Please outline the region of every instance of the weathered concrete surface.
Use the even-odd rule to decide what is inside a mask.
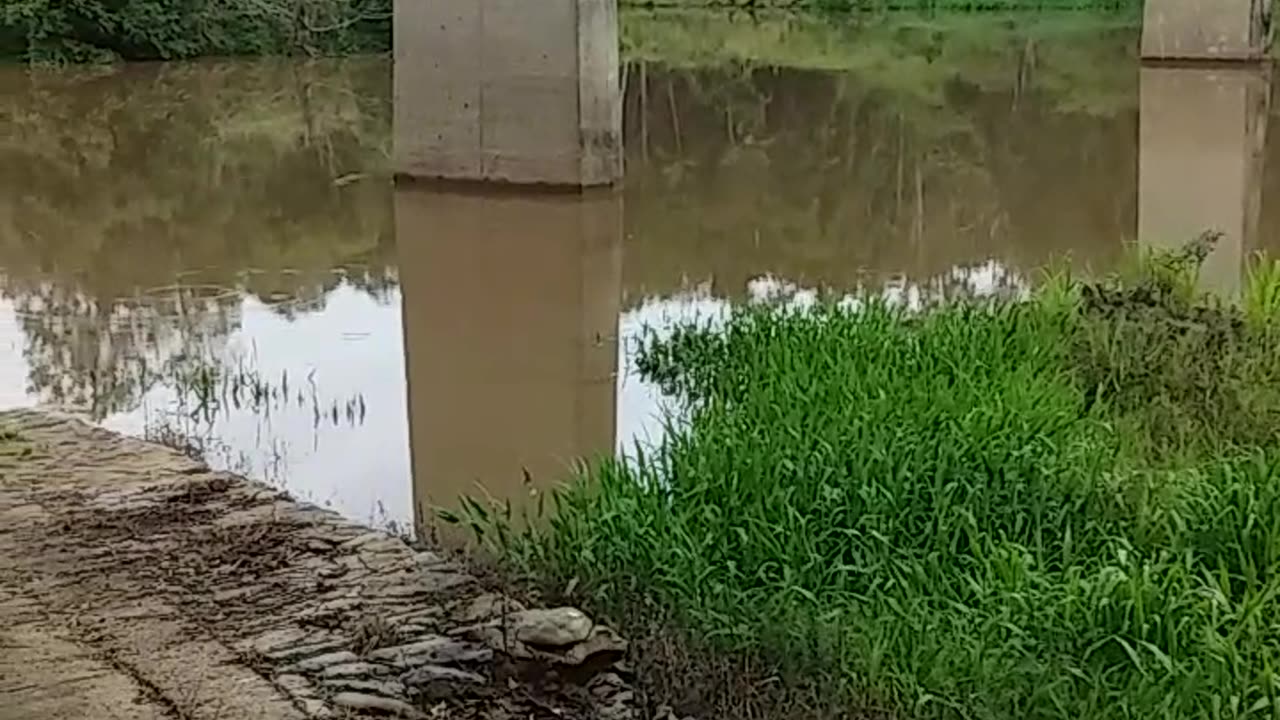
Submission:
[[[539,0],[536,12],[530,12],[529,0],[395,0],[395,137],[394,160],[396,173],[417,177],[585,187],[613,184],[622,174],[621,108],[616,0]]]
[[[422,718],[633,718],[630,692],[615,667],[625,643],[600,626],[584,642],[561,648],[536,647],[519,641],[524,609],[507,597],[485,593],[464,569],[433,552],[416,551],[401,540],[349,523],[333,513],[291,501],[273,490],[205,467],[165,448],[119,436],[72,419],[25,411],[0,414],[0,429],[18,434],[0,458],[0,718],[267,720],[401,715]]]
[[[1141,52],[1142,59],[1159,60],[1258,60],[1265,56],[1267,14],[1265,10],[1270,0],[1145,0]]]

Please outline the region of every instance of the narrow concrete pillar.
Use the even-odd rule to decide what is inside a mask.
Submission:
[[[1267,0],[1145,0],[1141,53],[1143,60],[1257,60],[1264,57],[1268,22]]]
[[[584,187],[613,184],[621,178],[622,163],[617,0],[395,0],[395,131],[394,168],[397,174],[425,178]]]
[[[1225,235],[1200,271],[1201,288],[1231,298],[1241,290],[1244,263],[1258,242],[1263,166],[1270,98],[1270,70],[1257,68],[1213,69],[1143,67],[1140,72],[1139,218],[1138,242],[1160,248],[1178,248],[1208,229],[1220,230]]]
[[[547,490],[568,479],[574,460],[613,452],[616,421],[617,326],[621,307],[621,198],[615,193],[597,190],[583,194],[483,194],[432,189],[416,183],[400,183],[395,192],[397,242],[402,292],[414,491],[419,527],[434,526],[433,506],[456,508],[462,494],[510,501],[517,511],[530,507],[530,489],[524,482],[526,469],[537,488]]]

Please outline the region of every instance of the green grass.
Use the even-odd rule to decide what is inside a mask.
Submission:
[[[1247,269],[1247,280],[1244,301],[1245,312],[1253,324],[1268,324],[1280,318],[1280,260],[1271,259],[1261,254],[1254,258],[1252,263]]]
[[[768,66],[857,72],[887,89],[929,87],[958,66],[972,76],[969,81],[983,86],[1009,82],[1006,74],[1032,42],[1044,57],[1047,72],[1060,74],[1076,86],[1096,87],[1116,84],[1134,73],[1126,64],[1134,59],[1141,19],[1134,13],[1106,14],[1049,11],[1006,14],[951,12],[930,13],[908,12],[875,13],[847,18],[808,13],[777,12],[752,15],[691,6],[685,9],[623,9],[620,14],[621,49],[626,60],[658,63],[673,68]]]
[[[520,532],[501,514],[473,505],[473,526],[517,568],[559,587],[572,578],[584,603],[637,635],[647,631],[641,619],[658,611],[726,656],[762,657],[787,684],[803,679],[827,688],[828,709],[874,706],[910,718],[1275,718],[1280,647],[1280,361],[1257,311],[1190,297],[1177,273],[1154,270],[1144,277],[1097,285],[1057,276],[1029,301],[944,305],[914,315],[872,300],[855,313],[830,305],[804,312],[741,306],[719,331],[690,326],[643,344],[641,370],[685,402],[688,422],[674,423],[666,444],[632,462],[607,461],[555,495],[545,523]]]

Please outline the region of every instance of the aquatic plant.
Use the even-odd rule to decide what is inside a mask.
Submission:
[[[172,389],[176,396],[176,409],[179,413],[209,424],[234,412],[242,411],[266,417],[285,408],[310,409],[315,428],[323,424],[358,426],[364,423],[368,410],[363,394],[356,393],[342,399],[322,400],[313,373],[307,375],[304,385],[296,382],[291,386],[289,373],[284,370],[278,378],[265,376],[252,361],[242,358],[226,358],[212,357],[193,353],[171,361],[157,376],[155,382]]]
[[[1203,256],[1195,246],[1184,255],[1149,258],[1148,275],[1090,283],[1060,278],[1027,302],[996,300],[945,304],[913,313],[872,299],[855,312],[832,304],[801,312],[740,306],[721,330],[690,326],[648,341],[641,352],[645,373],[683,401],[688,418],[672,424],[665,444],[627,461],[603,461],[553,497],[543,524],[516,531],[501,511],[484,510],[485,540],[515,567],[560,588],[571,580],[580,599],[643,636],[655,608],[727,656],[761,657],[784,679],[827,687],[825,707],[792,707],[788,716],[837,714],[850,707],[937,718],[1186,718],[1273,717],[1278,711],[1275,669],[1280,660],[1280,441],[1280,366],[1273,343],[1234,307],[1187,295],[1177,273]]]

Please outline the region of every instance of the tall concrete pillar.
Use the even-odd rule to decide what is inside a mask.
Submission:
[[[1271,0],[1145,0],[1141,50],[1142,59],[1150,60],[1256,60],[1264,57],[1269,14],[1267,9]]]
[[[1234,297],[1241,289],[1245,260],[1258,243],[1263,164],[1270,99],[1270,70],[1255,68],[1222,69],[1143,67],[1140,72],[1139,242],[1153,247],[1178,248],[1208,229],[1221,231],[1225,235],[1200,271],[1202,289]]]
[[[422,178],[585,187],[612,184],[621,178],[622,164],[617,0],[395,0],[395,173]]]
[[[435,527],[432,507],[456,508],[462,495],[510,500],[517,511],[531,508],[531,489],[547,490],[568,479],[574,461],[613,453],[616,419],[617,327],[621,305],[621,198],[615,193],[600,190],[582,194],[480,194],[473,189],[444,191],[415,183],[400,183],[395,192],[397,241],[403,306],[414,494],[420,527]],[[535,486],[525,484],[525,470]]]

